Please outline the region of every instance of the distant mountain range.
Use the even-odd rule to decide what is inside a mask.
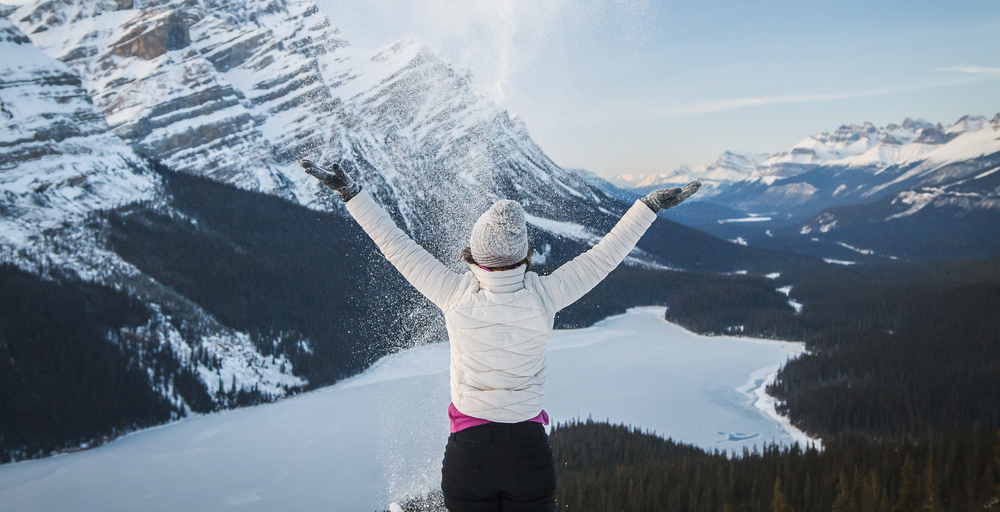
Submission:
[[[879,128],[870,123],[842,126],[833,132],[820,132],[787,149],[769,155],[726,152],[713,164],[654,176],[620,176],[611,181],[624,190],[642,194],[653,188],[678,185],[697,178],[706,184],[706,193],[700,197],[699,215],[680,215],[674,219],[727,239],[762,247],[791,249],[838,261],[853,262],[885,257],[913,259],[986,255],[1000,250],[1000,195],[996,172],[1000,167],[1000,113],[990,119],[980,116],[965,116],[949,126],[913,119]]]

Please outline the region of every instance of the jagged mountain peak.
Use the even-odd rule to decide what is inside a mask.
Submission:
[[[426,238],[459,220],[458,232],[466,231],[465,218],[446,211],[443,205],[460,203],[478,211],[500,197],[523,199],[534,214],[554,218],[566,215],[567,208],[551,206],[552,200],[578,202],[578,207],[605,215],[586,202],[595,193],[582,179],[557,167],[531,139],[526,127],[473,88],[469,74],[458,73],[417,38],[410,35],[373,52],[353,49],[312,2],[190,2],[174,1],[108,6],[92,20],[42,16],[44,2],[25,6],[15,15],[24,30],[33,31],[50,23],[62,29],[37,31],[32,36],[34,43],[67,63],[80,76],[114,131],[140,154],[163,161],[168,167],[246,188],[279,195],[314,208],[339,208],[319,185],[302,173],[296,162],[305,156],[319,161],[350,160],[349,170],[415,234]],[[429,186],[437,191],[434,199],[419,198]]]
[[[967,115],[962,117],[955,123],[944,130],[944,133],[951,134],[957,134],[978,131],[989,125],[989,122],[984,115]]]
[[[914,119],[907,117],[903,122],[901,126],[906,129],[915,130],[922,130],[928,128],[934,128],[941,129],[940,123],[934,124],[923,119]],[[895,128],[895,127],[892,123],[885,128],[891,130]]]
[[[652,175],[638,174],[626,174],[617,176],[613,181],[623,188],[634,188],[644,192],[654,188],[682,185],[694,180],[701,181],[703,186],[696,198],[700,200],[717,194],[727,186],[740,181],[749,177],[769,155],[761,153],[742,152],[727,150],[722,153],[714,162],[692,168],[684,164],[672,172]]]

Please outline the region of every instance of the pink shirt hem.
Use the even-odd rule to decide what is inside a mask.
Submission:
[[[448,412],[450,423],[450,432],[455,433],[465,429],[489,423],[491,423],[491,421],[473,417],[464,414],[457,410],[453,403],[449,405]],[[527,420],[545,425],[549,425],[549,415],[543,410],[535,417]]]

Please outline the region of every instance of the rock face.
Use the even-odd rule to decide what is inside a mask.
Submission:
[[[27,244],[43,230],[79,221],[94,211],[152,197],[157,187],[156,179],[127,144],[113,133],[81,84],[79,77],[65,65],[47,56],[31,45],[29,38],[5,19],[0,18],[0,51],[4,56],[0,74],[0,120],[4,129],[0,132],[0,221],[0,237],[6,248]]]
[[[174,170],[204,176],[243,188],[275,194],[315,208],[336,208],[336,203],[297,167],[298,159],[349,160],[348,167],[407,228],[441,257],[460,249],[473,219],[495,199],[508,197],[522,200],[533,215],[558,220],[577,220],[585,213],[591,225],[602,228],[622,211],[622,205],[588,186],[577,175],[563,171],[532,141],[524,125],[471,89],[469,78],[456,73],[416,39],[404,39],[370,54],[353,50],[312,2],[232,1],[213,2],[139,1],[128,4],[87,0],[39,2],[23,6],[9,17],[45,52],[61,60],[77,72],[112,129],[139,154],[160,160]]]
[[[168,52],[183,49],[190,44],[190,34],[185,20],[175,10],[165,12],[154,12],[152,16],[137,18],[122,27],[131,29],[125,37],[112,46],[111,54],[116,56],[123,57],[138,57],[147,61],[152,60]]]
[[[42,53],[7,19],[0,20],[0,124],[0,260],[47,277],[76,277],[128,290],[133,296],[153,306],[154,313],[148,325],[122,333],[108,333],[109,341],[119,343],[128,351],[140,345],[144,354],[164,353],[178,360],[173,364],[191,371],[210,393],[224,380],[227,386],[239,380],[240,389],[259,389],[265,396],[280,396],[306,383],[292,374],[292,365],[281,358],[262,356],[248,335],[219,324],[196,305],[148,277],[107,248],[100,212],[128,204],[156,202],[161,192],[161,179],[134,150],[112,131],[82,85],[80,78],[66,65]],[[175,390],[173,378],[162,378],[150,371],[150,387],[181,410],[189,410],[190,395]],[[170,303],[174,311],[199,322],[196,335],[183,336],[160,306]],[[152,360],[136,357],[144,365]]]

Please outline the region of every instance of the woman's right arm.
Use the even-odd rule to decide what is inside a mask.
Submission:
[[[447,268],[400,229],[396,225],[380,205],[350,179],[337,164],[333,164],[329,173],[308,160],[302,160],[301,164],[305,172],[315,177],[328,187],[336,192],[345,202],[347,210],[376,244],[390,263],[422,294],[443,311],[454,293],[458,291],[463,277]]]
[[[443,310],[461,284],[463,276],[449,269],[397,227],[387,213],[364,190],[346,203],[347,209],[366,233],[370,236],[391,264],[422,294]]]
[[[593,288],[621,263],[649,227],[658,216],[640,200],[635,203],[609,233],[594,247],[561,266],[549,275],[539,279],[552,314],[570,305]]]

